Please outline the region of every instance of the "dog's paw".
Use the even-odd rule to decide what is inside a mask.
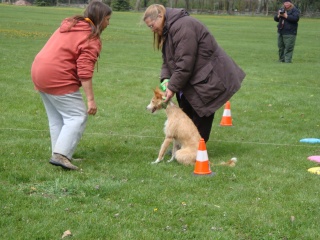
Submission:
[[[169,163],[171,162],[174,161],[174,158],[172,158],[166,161]]]
[[[160,162],[160,161],[161,160],[157,159],[153,162],[150,163],[152,164],[156,164]]]

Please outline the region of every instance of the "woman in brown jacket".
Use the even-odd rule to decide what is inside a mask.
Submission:
[[[167,8],[158,4],[153,4],[146,9],[143,19],[147,26],[151,29],[154,34],[154,45],[158,50],[162,50],[163,65],[162,65],[160,81],[168,81],[166,91],[166,101],[168,101],[176,94],[179,105],[183,110],[193,121],[197,127],[202,138],[206,141],[208,141],[210,134],[215,112],[222,106],[239,90],[245,74],[217,43],[215,39],[205,26],[197,20],[189,15],[184,9],[177,9]]]

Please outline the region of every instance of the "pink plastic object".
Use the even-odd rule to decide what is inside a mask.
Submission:
[[[313,161],[319,163],[320,163],[320,156],[310,156],[309,155],[308,160]]]

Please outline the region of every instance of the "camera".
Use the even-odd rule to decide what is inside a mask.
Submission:
[[[285,13],[285,9],[284,8],[280,8],[279,10],[279,14],[284,14]]]

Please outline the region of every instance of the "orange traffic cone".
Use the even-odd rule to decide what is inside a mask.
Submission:
[[[220,124],[220,126],[232,126],[232,121],[231,112],[230,103],[231,102],[227,101],[225,107],[222,118]]]
[[[199,142],[199,145],[196,160],[194,172],[194,175],[214,175],[214,173],[210,170],[210,166],[207,153],[205,141],[202,137]]]

